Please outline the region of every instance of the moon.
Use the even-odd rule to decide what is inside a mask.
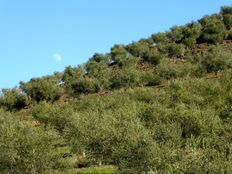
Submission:
[[[62,59],[62,55],[59,53],[54,53],[53,55],[53,59],[58,62],[60,62]]]

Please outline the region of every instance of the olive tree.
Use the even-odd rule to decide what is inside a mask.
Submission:
[[[18,174],[24,173],[25,174],[35,174],[42,173],[48,169],[52,169],[60,157],[56,156],[53,149],[53,142],[57,137],[52,132],[44,130],[40,128],[35,128],[27,124],[23,124],[17,117],[11,115],[11,114],[0,111],[0,143],[1,141],[0,150],[0,173],[5,174],[11,173]]]
[[[221,7],[221,14],[223,18],[223,22],[224,22],[227,28],[227,29],[231,29],[232,27],[232,7],[230,6],[223,6],[225,7]]]
[[[223,70],[227,68],[231,68],[232,64],[232,57],[231,53],[226,52],[220,48],[216,47],[213,47],[209,49],[209,53],[208,53],[201,58],[200,67],[200,68],[204,69],[208,72],[214,72],[217,76],[217,72],[220,70]]]
[[[98,91],[99,89],[96,82],[96,79],[95,79],[88,77],[84,68],[80,66],[74,68],[70,66],[68,68],[67,66],[63,74],[62,80],[65,88],[68,93],[73,96],[78,96],[83,93],[93,93]]]
[[[2,96],[0,98],[0,106],[1,106],[7,110],[12,111],[14,111],[22,109],[28,105],[28,99],[26,95],[22,93],[22,91],[16,88],[12,88],[14,89],[3,89],[2,92]]]
[[[110,59],[104,55],[94,55],[93,58],[92,58],[86,63],[85,68],[87,72],[88,77],[95,79],[99,90],[109,89],[110,86],[111,70],[109,66],[109,63]]]
[[[195,46],[194,45],[198,42],[197,41],[201,34],[201,25],[199,23],[193,22],[194,23],[187,24],[183,29],[183,36],[181,42],[182,43],[187,46],[191,48]]]
[[[61,97],[62,91],[62,90],[59,84],[61,80],[61,74],[57,73],[52,76],[47,76],[40,78],[32,78],[29,82],[25,83],[26,82],[20,82],[20,89],[24,92],[30,97],[37,102],[44,101],[44,100],[53,102],[57,100]]]
[[[212,43],[214,44],[222,42],[225,36],[226,30],[225,26],[219,15],[214,15],[210,16],[207,16],[203,18],[199,21],[202,26],[202,32],[200,38],[200,40],[201,42]]]

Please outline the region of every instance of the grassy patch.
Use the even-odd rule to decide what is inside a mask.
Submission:
[[[100,167],[102,168],[97,167],[93,167],[84,169],[79,169],[76,174],[116,174],[116,172],[115,168],[106,166],[107,167]]]

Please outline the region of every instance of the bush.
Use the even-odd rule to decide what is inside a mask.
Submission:
[[[34,174],[43,173],[45,170],[53,168],[54,163],[59,159],[53,155],[53,141],[56,137],[53,133],[49,132],[45,132],[45,131],[39,128],[34,128],[27,125],[21,123],[18,119],[11,115],[0,111],[0,133],[1,131],[0,140],[1,144],[0,149],[0,173],[10,173],[19,174],[23,173],[28,174]]]
[[[223,21],[227,29],[230,30],[232,29],[232,7],[230,6],[223,6],[225,7],[221,7],[221,11],[220,14],[222,15],[223,19]]]
[[[96,80],[88,77],[83,78],[85,79],[78,79],[72,82],[71,85],[71,94],[74,96],[78,96],[83,93],[85,94],[90,93],[95,93],[99,91],[100,89],[98,85]]]
[[[170,33],[168,35],[171,41],[171,42],[180,43],[184,36],[183,34],[185,33],[183,33],[184,27],[182,26],[174,26],[173,28],[172,26]]]
[[[61,80],[61,74],[55,74],[52,76],[47,76],[40,78],[34,78],[27,82],[28,83],[20,82],[20,89],[33,99],[38,102],[43,101],[49,101],[53,102],[57,100],[61,97],[62,91],[61,86],[60,88],[59,84]]]
[[[120,68],[125,67],[136,66],[138,61],[138,58],[134,56],[134,55],[129,52],[128,52],[126,47],[122,45],[115,45],[111,50],[112,59]]]
[[[145,54],[148,52],[149,52],[150,48],[150,44],[149,44],[146,42],[136,42],[134,43],[133,43],[127,46],[126,49],[129,50],[127,51],[133,55],[133,56],[142,58],[144,55]]]
[[[120,100],[118,98],[114,100],[118,103],[113,105],[114,109],[110,110],[103,110],[99,107],[95,108],[92,112],[86,111],[79,114],[75,116],[76,120],[72,127],[67,127],[66,136],[70,141],[72,145],[74,152],[78,152],[85,151],[87,155],[91,157],[97,161],[101,161],[103,165],[104,163],[113,164],[117,165],[122,173],[134,173],[138,172],[147,171],[151,169],[149,168],[154,168],[157,162],[157,158],[154,158],[159,152],[157,144],[153,142],[146,129],[141,125],[139,120],[134,113],[136,113],[136,107],[133,102],[132,104],[129,99],[124,97]],[[106,101],[104,102],[111,103],[111,101]]]
[[[112,84],[112,88],[119,88],[126,87],[126,88],[130,87],[134,87],[138,86],[141,82],[140,74],[139,71],[133,68],[122,68],[124,69],[120,69],[116,70],[111,80]]]
[[[154,49],[150,49],[148,52],[144,53],[143,58],[144,60],[150,63],[155,65],[159,64],[161,59],[164,57],[158,50],[153,48]]]
[[[198,23],[193,23],[195,22],[188,24],[184,27],[183,32],[183,37],[181,41],[181,43],[191,48],[193,48],[197,42],[197,41],[199,38],[201,34],[201,28],[202,28],[200,24]]]
[[[199,42],[214,43],[212,44],[220,43],[222,42],[224,38],[226,33],[226,29],[224,24],[220,18],[220,16],[214,15],[210,16],[207,16],[203,18],[199,21],[201,23],[202,27],[202,33],[199,39],[201,41]]]
[[[170,41],[168,35],[170,33],[155,33],[157,34],[153,34],[152,37],[153,41],[157,44],[169,43],[168,42]]]
[[[180,63],[178,62],[174,64],[175,63],[169,62],[171,61],[167,59],[163,59],[163,60],[156,68],[154,72],[155,77],[160,79],[161,81],[164,80],[168,80],[177,78],[181,78],[182,77],[191,75],[194,68],[191,64],[184,64],[180,62]]]
[[[72,96],[78,97],[80,94],[87,93],[94,93],[99,91],[100,90],[100,86],[98,86],[97,80],[94,78],[88,77],[86,73],[84,68],[80,66],[73,68],[69,66],[69,67],[66,68],[63,75],[62,80],[64,82],[64,86],[67,92]]]
[[[184,45],[180,44],[170,43],[171,44],[167,44],[166,47],[167,53],[169,57],[174,58],[183,58],[184,54],[185,54],[185,50]]]
[[[41,102],[41,103],[35,106],[32,110],[32,116],[42,123],[46,125],[46,127],[52,126],[62,134],[64,129],[67,127],[65,126],[69,126],[72,121],[72,119],[73,109],[69,106],[64,105],[60,106],[59,104],[50,104],[45,102]]]
[[[229,68],[231,68],[232,64],[232,57],[231,53],[226,52],[220,48],[216,47],[213,47],[209,49],[209,53],[208,53],[201,58],[200,64],[200,68],[204,69],[208,72],[215,72],[217,75],[217,73],[219,70],[223,70]]]
[[[24,108],[29,104],[28,101],[27,96],[20,91],[19,89],[15,88],[11,89],[3,89],[2,92],[3,95],[0,98],[0,106],[1,106],[7,110],[10,111],[16,111]]]
[[[232,14],[228,15],[224,15],[223,17],[223,21],[225,25],[228,30],[232,29]]]
[[[111,74],[111,70],[108,65],[108,64],[103,61],[98,62],[94,61],[88,61],[86,65],[85,65],[87,72],[88,77],[95,79],[96,83],[97,83],[96,85],[98,86],[99,90],[109,89],[111,84],[110,81]]]

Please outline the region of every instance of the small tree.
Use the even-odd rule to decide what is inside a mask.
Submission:
[[[223,18],[223,21],[225,25],[228,30],[232,29],[232,7],[230,6],[225,6],[221,8],[221,14]]]
[[[124,45],[116,45],[112,47],[111,50],[112,59],[115,61],[118,61],[116,60],[121,58],[119,57],[126,56],[127,52],[128,53]]]
[[[220,48],[216,47],[212,47],[211,49],[210,47],[209,53],[207,55],[203,56],[200,63],[200,67],[204,69],[208,72],[214,72],[217,76],[217,72],[220,70],[223,70],[232,66],[232,57],[231,53],[228,53],[223,50]]]
[[[46,131],[38,127],[36,128],[28,124],[24,124],[18,120],[18,118],[14,116],[4,112],[0,111],[0,143],[1,141],[0,150],[0,173],[5,174],[11,173],[18,174],[22,173],[27,174],[34,174],[43,173],[47,170],[59,166],[55,166],[61,158],[61,157],[56,154],[54,150],[54,142],[59,138],[54,134],[47,130]]]
[[[221,14],[224,15],[231,14],[232,16],[232,6],[224,6],[222,7],[221,8]]]
[[[120,68],[129,67],[133,67],[131,66],[135,67],[137,65],[138,61],[138,57],[134,56],[134,55],[127,51],[126,47],[122,45],[115,45],[111,50],[112,59]]]
[[[110,85],[111,70],[108,65],[108,64],[104,62],[102,62],[90,61],[92,60],[88,61],[85,67],[86,67],[86,72],[87,70],[88,77],[95,79],[96,79],[97,85],[98,86],[100,90],[107,89],[109,89]]]
[[[180,70],[176,67],[171,64],[170,64],[169,60],[165,59],[156,67],[156,68],[154,72],[155,74],[156,80],[160,79],[158,80],[162,81],[163,80],[168,80],[176,78],[180,75]]]
[[[112,88],[133,87],[137,86],[140,84],[141,78],[140,80],[140,75],[139,71],[134,68],[131,67],[131,68],[126,67],[126,68],[116,70],[111,80],[112,84]]]
[[[19,89],[15,88],[11,89],[3,89],[2,92],[2,97],[0,97],[0,105],[6,109],[7,110],[12,111],[19,110],[27,106],[28,104],[27,96],[20,91]]]
[[[91,57],[89,61],[93,61],[98,62],[98,63],[103,62],[107,64],[109,64],[111,60],[111,58],[110,54],[101,54],[95,53],[97,54],[94,54],[92,58]]]
[[[147,51],[148,53],[149,51],[150,44],[149,44],[146,42],[137,42],[133,43],[127,46],[127,48],[126,48],[130,54],[131,53],[133,56],[138,57],[143,57],[145,53],[146,55]]]
[[[182,26],[175,26],[171,28],[171,31],[168,35],[171,41],[176,43],[180,43],[184,36],[183,30],[184,32],[184,27]]]
[[[182,43],[187,46],[191,48],[197,43],[197,39],[200,37],[201,33],[201,25],[198,23],[192,22],[194,23],[187,24],[183,29],[183,36],[181,42]]]
[[[50,101],[53,102],[59,99],[62,93],[62,90],[59,84],[61,80],[61,74],[57,74],[57,73],[52,76],[47,76],[40,78],[34,78],[27,82],[28,83],[20,82],[20,87],[23,92],[24,92],[33,99],[38,102],[46,100],[46,101]]]
[[[87,77],[86,77],[82,79],[77,79],[71,82],[71,92],[72,92],[71,94],[75,96],[80,96],[78,95],[84,93],[86,94],[91,93],[95,93],[99,91],[100,90],[97,83],[95,79]]]
[[[64,83],[65,88],[70,95],[74,96],[78,96],[82,93],[93,93],[98,91],[99,90],[95,79],[88,77],[86,73],[84,68],[80,66],[73,68],[69,66],[69,67],[66,68],[63,75],[62,80]]]
[[[154,34],[153,33],[152,37],[153,40],[156,44],[167,43],[170,41],[168,36],[168,32],[160,33],[162,32]]]
[[[174,58],[181,58],[183,57],[185,52],[185,48],[183,44],[170,43],[166,45],[166,49],[169,57]]]
[[[150,48],[150,50],[144,54],[143,59],[148,62],[155,65],[159,64],[161,59],[162,59],[164,55],[161,53],[155,48]]]
[[[203,18],[199,21],[201,23],[202,27],[202,32],[200,38],[199,37],[200,42],[212,43],[214,44],[222,42],[223,38],[224,39],[226,31],[225,25],[224,24],[220,17],[221,16],[215,15],[211,15],[213,16],[207,16]]]
[[[228,14],[230,15],[224,15],[223,17],[223,21],[225,25],[228,30],[232,29],[232,14]]]

